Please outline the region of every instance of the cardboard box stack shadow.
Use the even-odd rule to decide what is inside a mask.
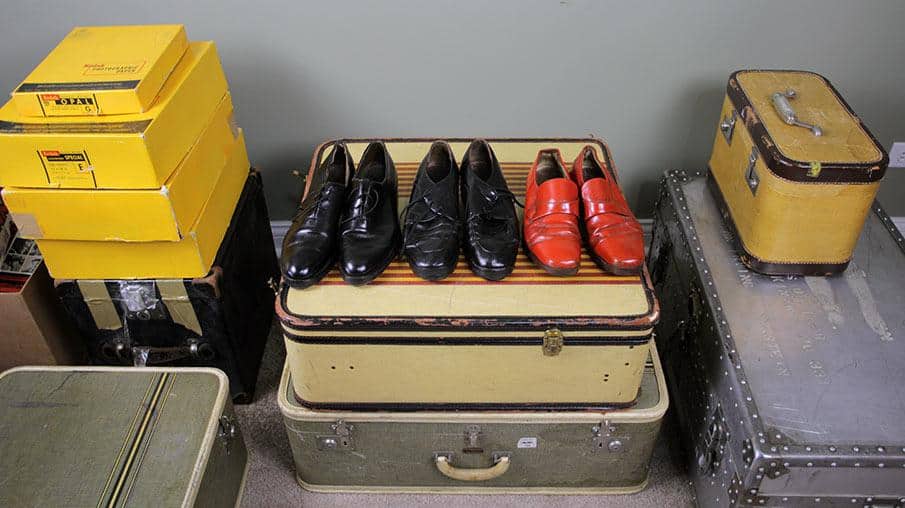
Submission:
[[[65,308],[84,336],[92,361],[99,364],[186,365],[219,367],[229,374],[232,394],[238,401],[250,398],[272,315],[270,281],[278,272],[259,173],[250,169],[243,132],[234,121],[232,100],[214,43],[188,41],[183,25],[75,27],[13,93],[10,101],[0,109],[0,185],[5,187],[2,194],[21,237],[36,241]]]

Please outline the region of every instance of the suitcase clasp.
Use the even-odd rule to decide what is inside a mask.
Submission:
[[[621,453],[626,447],[627,438],[623,436],[617,436],[617,427],[608,420],[605,420],[598,425],[595,425],[591,430],[593,435],[592,442],[592,446],[594,450],[599,451],[605,450],[611,453]]]
[[[236,437],[238,433],[238,429],[235,420],[226,414],[222,414],[218,422],[218,436],[225,449],[227,455],[231,454],[231,443]]]
[[[728,116],[722,118],[719,127],[727,143],[727,144],[731,144],[731,140],[734,129],[735,124],[737,120],[738,115],[737,111],[733,108]]]
[[[544,356],[555,356],[559,354],[563,347],[564,337],[562,332],[556,328],[553,328],[545,330],[543,340],[543,345],[542,347]]]
[[[340,419],[334,423],[329,427],[333,430],[334,434],[330,435],[318,435],[316,438],[316,446],[318,450],[323,451],[354,450],[353,431],[354,426]]]
[[[750,153],[744,175],[747,184],[753,195],[756,195],[756,192],[759,185],[759,177],[755,169],[756,163],[759,156],[759,152],[756,146],[753,146]]]

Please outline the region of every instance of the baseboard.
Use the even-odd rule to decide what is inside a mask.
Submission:
[[[271,221],[271,227],[275,245],[277,256],[281,256],[281,251],[283,240],[292,222],[284,219],[279,221]]]
[[[291,224],[291,221],[271,221],[271,226],[273,233],[274,243],[279,257],[283,240]],[[645,242],[649,243],[650,236],[652,229],[653,219],[638,219],[644,231],[645,238]],[[893,221],[900,231],[905,232],[905,217],[892,217]]]

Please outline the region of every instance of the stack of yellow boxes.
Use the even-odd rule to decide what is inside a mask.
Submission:
[[[4,187],[2,196],[23,237],[36,239],[52,277],[62,279],[192,278],[206,276],[225,234],[250,169],[243,134],[234,124],[232,102],[214,42],[189,42],[182,24],[149,26],[75,27],[20,85],[0,111],[0,187]]]

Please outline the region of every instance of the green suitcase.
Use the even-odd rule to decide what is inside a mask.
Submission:
[[[227,377],[219,370],[201,368],[25,367],[0,373],[0,506],[31,507],[71,506],[124,507],[152,506],[217,507],[237,505],[241,497],[247,465],[247,454],[229,399]]]
[[[646,486],[650,459],[669,400],[657,352],[651,343],[651,356],[643,375],[637,403],[629,409],[574,411],[415,411],[411,412],[363,411],[317,411],[306,408],[295,397],[288,367],[284,371],[278,396],[297,471],[298,482],[308,490],[320,491],[468,493],[625,494],[640,491]]]

